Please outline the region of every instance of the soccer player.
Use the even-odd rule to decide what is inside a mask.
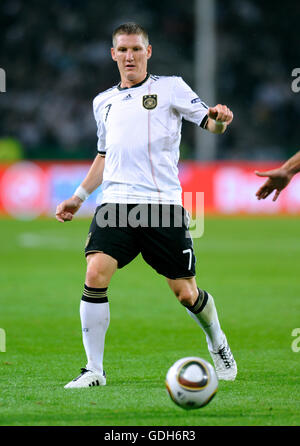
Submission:
[[[289,159],[281,166],[279,168],[268,171],[263,172],[255,171],[256,175],[263,177],[269,177],[263,185],[259,189],[256,193],[257,199],[264,199],[270,195],[275,189],[276,191],[272,200],[276,201],[279,196],[281,192],[289,183],[295,174],[300,171],[300,151],[293,156]]]
[[[222,134],[233,119],[232,111],[225,105],[207,106],[180,77],[150,75],[147,66],[152,52],[147,33],[140,25],[127,23],[118,27],[113,34],[112,58],[117,64],[120,73],[121,83],[97,95],[92,103],[98,130],[98,152],[87,175],[72,197],[59,204],[56,211],[56,219],[61,222],[71,220],[89,194],[102,184],[102,203],[97,208],[89,232],[85,249],[87,268],[83,293],[80,306],[83,342],[88,361],[79,376],[67,384],[64,388],[76,388],[106,385],[106,375],[103,369],[103,357],[105,336],[110,320],[110,315],[107,291],[111,278],[118,268],[122,268],[141,253],[145,261],[165,277],[175,296],[205,333],[209,349],[219,379],[234,380],[237,373],[237,367],[224,333],[221,328],[213,297],[207,292],[198,287],[195,278],[195,258],[192,241],[188,228],[188,214],[183,208],[177,167],[181,134],[182,117],[213,133]],[[151,209],[139,226],[135,225],[137,218],[128,218]],[[171,223],[165,225],[164,214],[168,216]]]

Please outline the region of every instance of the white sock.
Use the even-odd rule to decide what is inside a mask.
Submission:
[[[221,328],[218,317],[213,297],[207,292],[207,301],[204,307],[200,312],[196,314],[191,311],[187,308],[188,313],[196,322],[202,329],[206,335],[206,338],[208,345],[209,350],[216,352],[222,344],[224,339],[224,334]]]
[[[87,359],[86,369],[90,370],[103,375],[103,360],[105,337],[110,321],[110,317],[109,302],[104,298],[88,298],[83,296],[80,305],[80,314],[82,330],[82,337]],[[91,293],[91,291],[86,291],[86,285],[85,288],[84,295],[88,292]]]

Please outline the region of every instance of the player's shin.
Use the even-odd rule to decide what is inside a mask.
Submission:
[[[205,291],[198,288],[199,294],[198,298],[196,302],[193,306],[186,307],[188,313],[196,322],[202,329],[206,335],[208,346],[210,350],[217,350],[222,343],[224,339],[224,335],[221,329],[216,308],[213,297]]]
[[[102,374],[103,374],[103,359],[105,336],[109,325],[110,317],[109,303],[107,297],[107,288],[92,288],[85,285],[80,306],[80,314],[82,329],[82,337],[87,359],[86,369]]]

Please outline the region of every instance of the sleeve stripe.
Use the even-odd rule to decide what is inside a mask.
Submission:
[[[208,119],[208,115],[205,115],[200,124],[200,127],[205,129]]]

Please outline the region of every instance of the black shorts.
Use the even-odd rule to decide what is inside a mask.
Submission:
[[[121,204],[109,203],[97,207],[90,227],[85,249],[85,255],[96,252],[103,252],[117,260],[119,269],[130,263],[140,252],[146,262],[160,274],[170,279],[189,278],[195,276],[195,265],[196,261],[193,249],[193,243],[188,229],[189,223],[189,215],[183,207],[178,205],[140,204]]]

